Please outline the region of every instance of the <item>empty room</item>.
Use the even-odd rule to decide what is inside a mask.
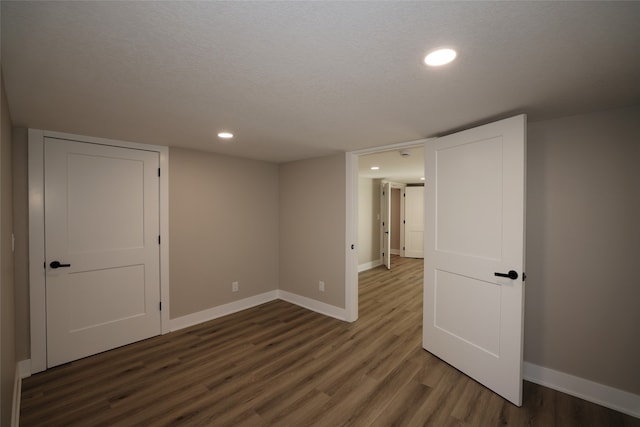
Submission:
[[[634,272],[640,253],[640,2],[583,2],[119,1],[0,1],[0,201],[0,426],[391,426],[526,426],[640,426],[640,281]]]

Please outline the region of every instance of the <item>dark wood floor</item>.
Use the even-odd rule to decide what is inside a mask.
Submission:
[[[21,426],[142,426],[165,425],[205,426],[335,426],[346,425],[361,426],[422,425],[445,426],[640,426],[640,420],[525,381],[523,407],[517,408],[422,349],[421,344],[422,260],[394,259],[394,269],[390,272],[381,267],[360,274],[360,319],[351,324],[332,319],[282,301],[276,301],[200,325],[131,345],[55,368],[26,379],[23,384],[21,415]]]

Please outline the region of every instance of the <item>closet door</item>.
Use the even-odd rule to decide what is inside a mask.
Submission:
[[[405,207],[404,211],[405,215],[405,225],[404,223],[405,235],[404,244],[406,257],[420,258],[424,258],[424,186],[418,186],[414,187],[410,186],[405,188],[405,195],[404,199]]]
[[[45,138],[45,221],[47,352],[47,366],[51,367],[150,337],[161,333],[160,300],[159,205],[159,153],[51,138]]]

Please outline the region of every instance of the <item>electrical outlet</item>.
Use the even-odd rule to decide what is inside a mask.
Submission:
[[[233,282],[232,283],[232,292],[238,292],[239,290],[239,282],[235,281]]]
[[[323,281],[319,281],[319,291],[324,292],[325,290],[325,282]]]

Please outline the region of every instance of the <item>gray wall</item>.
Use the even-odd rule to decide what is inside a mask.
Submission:
[[[528,134],[527,213],[527,268],[525,331],[525,360],[533,363],[640,395],[640,280],[637,269],[640,258],[640,106],[529,124]]]
[[[640,309],[640,285],[634,269],[640,254],[640,167],[640,106],[528,124],[527,271],[525,329],[525,361],[640,394]],[[278,165],[172,148],[170,152],[170,235],[172,318],[277,288],[344,308],[345,164],[344,154]],[[18,301],[17,334],[26,344],[17,346],[21,357],[28,339],[28,318],[26,301]],[[14,165],[26,163],[26,153],[14,148]],[[12,355],[10,332],[2,335],[3,363],[6,345]],[[230,282],[240,280],[240,293],[230,294]],[[326,293],[318,292],[318,280],[326,281]],[[4,148],[7,132],[3,113],[2,139]],[[3,302],[2,317],[10,313]],[[3,166],[2,187],[7,182]],[[18,288],[16,298],[27,293]],[[6,209],[3,198],[2,218]],[[15,171],[16,182],[21,171]],[[21,280],[16,270],[16,283]]]
[[[170,280],[171,318],[178,317],[276,289],[278,284],[278,166],[271,163],[242,159],[185,149],[170,148],[170,226]],[[239,281],[239,292],[233,294],[230,287],[233,281]]]
[[[27,158],[28,146],[28,139],[27,128],[12,128],[13,207],[13,228],[15,237],[14,268],[15,297],[16,355],[17,360],[30,359],[30,336],[29,329],[30,325],[29,310],[29,281],[28,224],[28,162]]]
[[[346,159],[344,153],[331,156],[282,164],[280,164],[280,289],[323,302],[341,308],[345,308],[345,235]],[[320,292],[317,285],[321,279],[326,283],[325,292]]]
[[[13,214],[12,185],[11,121],[8,108],[3,80],[0,73],[0,199],[1,203],[0,216],[0,318],[1,325],[0,334],[0,410],[1,414],[0,424],[4,426],[10,425],[12,409],[13,386],[16,366],[15,349],[15,312],[12,241],[12,218]]]
[[[361,265],[380,260],[380,220],[378,219],[380,214],[380,179],[363,178],[359,178],[358,191],[358,244],[357,248],[358,254],[358,264]]]

